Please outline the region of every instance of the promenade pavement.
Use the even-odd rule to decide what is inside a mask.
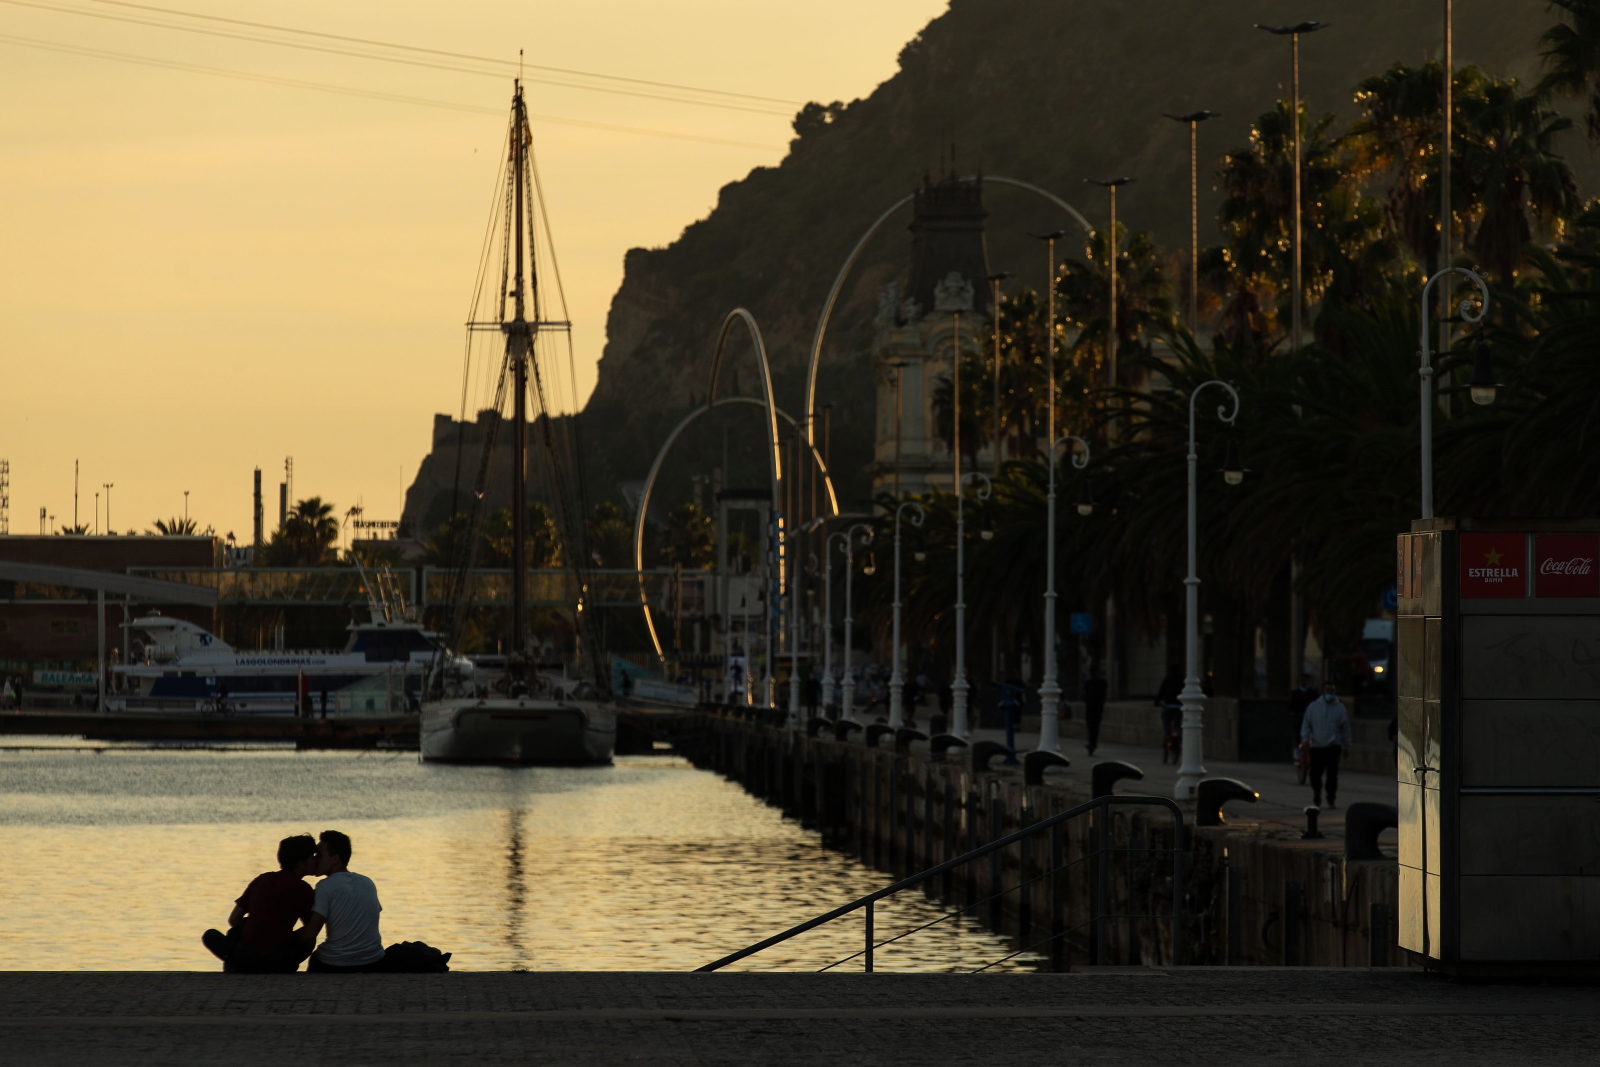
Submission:
[[[1261,794],[1256,804],[1232,802],[1226,806],[1227,821],[1234,826],[1254,825],[1276,836],[1297,837],[1307,824],[1304,808],[1312,803],[1311,787],[1297,783],[1295,764],[1287,760],[1275,763],[1243,762],[1208,759],[1204,761],[1207,777],[1227,777],[1242,781]],[[1144,772],[1143,780],[1118,783],[1118,792],[1172,796],[1177,776],[1177,763],[1162,764],[1160,748],[1101,742],[1093,756],[1088,755],[1082,738],[1061,738],[1061,754],[1072,762],[1069,768],[1052,768],[1046,772],[1046,783],[1072,782],[1087,796],[1093,766],[1102,761],[1119,760],[1134,764]],[[1397,787],[1394,775],[1341,771],[1337,810],[1328,808],[1325,801],[1319,816],[1319,828],[1330,838],[1343,839],[1344,815],[1349,804],[1364,801],[1396,805]],[[1037,733],[1016,733],[1018,755],[1037,747]],[[1005,742],[1004,730],[982,729],[971,732],[973,737]],[[1388,830],[1380,837],[1380,843],[1392,856],[1396,831]],[[1002,763],[997,757],[992,764],[998,768]]]
[[[826,1064],[940,1065],[1060,1063],[1078,1065],[1386,1065],[1468,1067],[1483,1064],[1594,1064],[1600,1027],[1600,988],[1585,986],[1455,984],[1415,970],[1193,969],[1051,975],[876,975],[565,973],[249,977],[191,973],[0,972],[0,1042],[5,1062],[30,1067],[61,1065],[383,1065],[389,1067],[519,1064],[783,1065]]]

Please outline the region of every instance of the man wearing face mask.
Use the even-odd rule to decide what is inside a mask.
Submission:
[[[1347,754],[1352,742],[1351,728],[1346,708],[1338,698],[1335,682],[1330,681],[1325,684],[1321,699],[1312,701],[1305,709],[1301,729],[1301,741],[1309,750],[1309,773],[1314,795],[1314,805],[1321,807],[1325,776],[1326,780],[1328,807],[1336,810],[1339,762],[1342,754]]]

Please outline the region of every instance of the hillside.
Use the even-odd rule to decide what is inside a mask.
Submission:
[[[784,161],[724,186],[715,209],[665,248],[631,250],[607,322],[607,344],[583,422],[596,467],[590,484],[595,495],[615,495],[620,484],[641,478],[672,425],[704,395],[716,330],[726,311],[741,304],[755,312],[775,364],[780,405],[799,417],[807,346],[821,302],[843,258],[870,221],[927,173],[948,169],[1008,176],[1048,187],[1097,222],[1105,217],[1104,193],[1083,184],[1084,177],[1134,176],[1119,198],[1119,219],[1173,249],[1187,246],[1187,132],[1161,114],[1209,107],[1223,116],[1201,127],[1202,244],[1215,241],[1206,159],[1245,142],[1250,123],[1288,89],[1289,44],[1251,27],[1315,17],[1334,25],[1302,40],[1302,92],[1313,112],[1351,113],[1350,94],[1357,81],[1398,61],[1418,63],[1440,51],[1439,5],[1356,0],[1310,7],[1265,0],[1204,4],[1191,0],[955,0],[901,52],[899,71],[869,96],[805,120]],[[819,384],[818,402],[833,401],[835,466],[847,479],[846,499],[861,497],[871,432],[871,374],[864,357],[877,290],[906,270],[909,244],[902,224],[890,224],[866,252],[836,313]],[[1456,0],[1456,59],[1525,79],[1537,71],[1536,38],[1553,20],[1542,0]],[[1059,214],[1025,193],[989,186],[989,263],[1038,288],[1043,282],[1042,254],[1023,231],[1066,224]],[[685,444],[661,488],[667,499],[687,493],[689,473],[718,464],[723,432],[709,426]],[[1588,191],[1596,165],[1577,134],[1564,145]],[[732,362],[747,393],[756,379],[753,359],[740,341]],[[753,414],[728,415],[736,442],[759,432]],[[736,460],[732,480],[757,476],[753,458],[743,475]]]

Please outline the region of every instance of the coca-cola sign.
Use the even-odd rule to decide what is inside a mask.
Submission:
[[[1600,598],[1600,570],[1595,566],[1600,553],[1600,534],[1552,534],[1536,536],[1534,557],[1535,595],[1539,597],[1574,598]]]
[[[1527,596],[1526,562],[1527,552],[1527,534],[1507,534],[1463,533],[1460,539],[1460,561],[1461,573],[1460,594],[1461,598],[1523,598]]]

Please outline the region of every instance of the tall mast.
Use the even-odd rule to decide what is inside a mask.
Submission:
[[[513,422],[512,534],[511,566],[512,574],[512,656],[521,657],[526,651],[526,535],[527,421],[526,416],[527,368],[530,346],[530,329],[525,317],[524,236],[524,185],[526,116],[521,87],[518,80],[514,93],[511,141],[511,168],[514,187],[514,220],[515,248],[513,293],[514,299],[514,318],[503,327],[507,335],[508,358],[512,366],[514,385]]]

